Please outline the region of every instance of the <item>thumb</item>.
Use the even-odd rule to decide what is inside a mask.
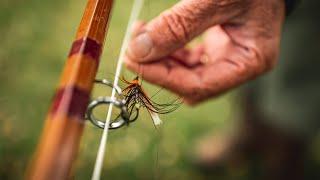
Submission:
[[[145,62],[158,59],[168,55],[184,45],[213,25],[224,23],[241,12],[241,4],[244,1],[238,0],[187,0],[183,0],[171,8],[165,11],[142,28],[137,35],[132,39],[128,49],[127,54],[132,61]]]

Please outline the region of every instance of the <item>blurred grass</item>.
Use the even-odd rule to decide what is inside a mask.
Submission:
[[[36,0],[1,0],[0,5],[0,31],[1,35],[0,52],[0,148],[0,179],[21,179],[27,164],[33,152],[42,128],[44,118],[69,49],[86,4],[86,0],[71,0],[67,1],[59,0],[52,1]],[[201,179],[203,175],[192,168],[189,162],[194,140],[207,132],[225,127],[235,110],[232,102],[234,98],[230,95],[226,95],[195,108],[183,107],[169,115],[163,116],[164,124],[160,130],[155,129],[148,115],[144,113],[135,124],[127,128],[111,132],[103,174],[110,179],[153,179],[156,175],[161,179]],[[98,77],[110,77],[114,72],[117,57],[129,15],[132,1],[128,0],[116,1]],[[80,151],[75,170],[75,179],[90,179],[102,131],[88,123],[82,141]],[[177,1],[171,0],[147,0],[141,17],[145,20],[149,20]],[[146,85],[149,92],[154,92],[158,88]],[[168,92],[163,92],[160,97],[168,97]],[[130,78],[131,74],[125,70],[124,74]],[[107,93],[102,90],[98,88],[97,93]]]

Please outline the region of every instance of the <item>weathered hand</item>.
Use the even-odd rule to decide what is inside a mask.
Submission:
[[[284,0],[183,0],[173,7],[163,13],[147,24],[140,23],[137,25],[135,33],[127,53],[126,62],[128,68],[142,75],[144,79],[150,82],[164,87],[176,93],[181,96],[188,102],[194,104],[215,96],[254,78],[264,73],[272,68],[276,61],[278,55],[281,30],[285,15]],[[205,32],[202,43],[191,49],[186,48],[185,44]]]

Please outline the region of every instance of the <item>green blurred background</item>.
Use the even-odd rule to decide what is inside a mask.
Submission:
[[[21,179],[41,133],[45,115],[69,50],[86,4],[86,0],[57,0],[53,1],[43,0],[0,0],[0,7],[0,94],[0,179]],[[162,116],[164,123],[160,130],[155,129],[149,117],[145,112],[133,126],[111,132],[102,176],[111,179],[152,179],[156,177],[160,179],[202,179],[202,174],[193,168],[190,163],[194,141],[202,135],[212,130],[223,128],[235,114],[235,110],[232,95],[226,95],[195,108],[183,107],[171,114]],[[126,27],[132,3],[132,0],[122,0],[115,3],[112,19],[98,75],[101,78],[111,78],[116,66],[116,61]],[[76,179],[90,179],[102,131],[87,123],[81,145],[79,156],[74,170]],[[172,0],[147,0],[141,15],[142,19],[146,20],[150,19],[178,1]],[[103,89],[98,89],[94,96],[107,94]],[[147,85],[147,89],[151,93],[158,88]],[[125,70],[123,74],[127,77],[133,76]],[[168,92],[162,92],[160,96],[167,97]]]
[[[70,47],[73,40],[87,0],[57,0],[53,1],[45,0],[0,0],[0,134],[0,179],[22,179],[27,165],[36,147],[48,108]],[[130,126],[110,133],[106,157],[102,175],[103,179],[243,179],[253,179],[257,167],[245,163],[227,166],[222,170],[209,175],[194,166],[194,149],[198,141],[208,134],[224,132],[234,132],[241,116],[242,104],[239,100],[243,95],[236,92],[230,92],[196,107],[183,106],[175,112],[161,117],[164,122],[161,128],[155,129],[148,114],[143,112],[138,121]],[[279,66],[270,77],[259,79],[265,86],[253,87],[256,91],[261,91],[255,99],[272,110],[270,114],[275,114],[280,111],[281,116],[288,114],[292,116],[301,115],[301,120],[308,119],[300,111],[308,108],[300,108],[302,104],[307,107],[313,107],[311,114],[317,114],[314,119],[318,120],[318,107],[316,99],[318,93],[319,76],[315,75],[317,71],[311,71],[307,68],[303,69],[296,68],[297,72],[291,82],[285,85],[286,79],[281,70],[293,68],[286,64],[291,61],[280,61]],[[300,14],[290,17],[293,21],[288,21],[292,31],[284,30],[283,55],[280,59],[292,59],[292,62],[300,62],[300,56],[295,56],[306,40],[313,48],[314,53],[308,53],[307,58],[319,64],[318,47],[313,35],[320,31],[315,29],[315,22],[309,16],[319,19],[316,0],[310,1],[308,5],[302,3]],[[115,3],[105,47],[97,77],[111,79],[114,73],[117,59],[132,5],[132,0],[120,0]],[[90,179],[98,148],[102,131],[87,123],[74,170],[74,179]],[[177,2],[179,0],[147,0],[140,18],[147,21]],[[305,167],[312,178],[315,173],[319,176],[318,170],[320,166],[320,135],[312,141]],[[174,95],[162,90],[156,100],[164,102],[174,99]],[[95,88],[93,96],[108,95],[111,91],[104,88]],[[146,83],[143,84],[149,94],[156,92],[159,88]],[[314,81],[304,81],[308,75],[299,72],[311,72]],[[123,74],[128,80],[135,75],[124,69]],[[103,108],[98,112],[101,117],[106,113]],[[308,89],[313,91],[302,91],[302,87]],[[301,64],[296,63],[296,66],[302,68]],[[279,104],[279,101],[288,103]],[[287,127],[291,126],[292,120]],[[316,45],[309,43],[313,41]],[[285,71],[285,75],[290,74]]]

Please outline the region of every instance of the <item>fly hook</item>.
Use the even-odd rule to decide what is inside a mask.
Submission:
[[[115,120],[110,123],[109,128],[110,129],[118,129],[122,127],[127,124],[131,123],[137,119],[139,114],[138,108],[136,108],[136,115],[132,118],[130,118],[130,117],[132,113],[132,109],[129,113],[128,111],[125,100],[111,99],[113,98],[107,97],[99,97],[93,100],[92,100],[88,106],[85,119],[89,120],[92,124],[99,128],[104,129],[105,127],[105,122],[97,118],[96,117],[93,112],[98,106],[103,105],[111,105],[111,104],[118,108],[121,111],[117,118],[115,118]],[[95,80],[95,83],[98,84],[104,85],[115,89],[117,94],[121,97],[122,97],[122,91],[120,87],[119,86],[115,86],[109,81],[105,79],[101,79],[103,80]]]

